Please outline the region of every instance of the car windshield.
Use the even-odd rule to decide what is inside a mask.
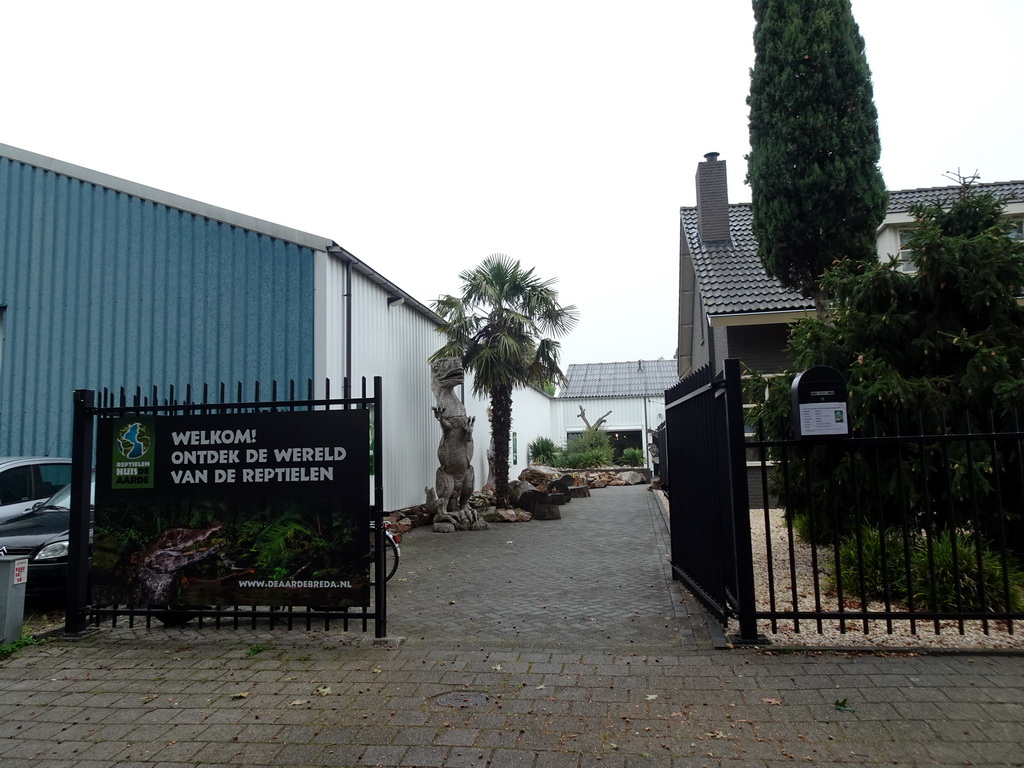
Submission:
[[[52,496],[40,505],[42,508],[57,507],[69,510],[71,502],[71,485],[69,484],[59,490]],[[93,475],[92,480],[90,503],[93,503],[95,492],[95,475]]]
[[[58,491],[49,499],[44,502],[44,506],[49,507],[57,507],[70,508],[71,486],[70,484],[65,486]]]

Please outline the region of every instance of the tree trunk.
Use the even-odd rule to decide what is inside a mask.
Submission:
[[[537,509],[539,505],[543,504],[548,495],[541,491],[535,486],[525,481],[519,480],[509,482],[510,503],[513,507],[517,507],[533,514]]]
[[[491,388],[491,411],[490,418],[492,434],[494,441],[495,504],[498,509],[510,509],[509,492],[509,449],[511,429],[512,387],[506,383]]]
[[[816,318],[821,322],[827,325],[832,325],[832,320],[830,312],[830,307],[829,298],[825,290],[822,289],[819,278],[819,282],[814,285],[810,292],[810,296],[814,302],[816,314]]]

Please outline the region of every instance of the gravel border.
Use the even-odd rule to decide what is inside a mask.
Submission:
[[[815,620],[800,620],[800,631],[795,631],[793,620],[779,620],[774,633],[769,619],[758,621],[758,632],[766,638],[770,646],[780,649],[881,650],[913,652],[1000,650],[1024,652],[1024,622],[1014,624],[1014,633],[1008,632],[1005,621],[989,621],[987,634],[980,621],[965,621],[962,634],[957,621],[940,621],[937,634],[933,620],[916,621],[916,632],[912,632],[909,620],[893,620],[890,628],[885,619],[869,619],[866,630],[862,620],[846,620],[844,632],[838,620],[823,620],[820,634]],[[788,533],[782,509],[770,509],[772,562],[776,585],[776,610],[792,610]],[[753,509],[751,513],[751,532],[758,610],[768,611],[770,607],[768,552],[763,509]],[[794,554],[797,599],[804,610],[814,605],[814,584],[811,546],[794,540]],[[818,566],[824,604],[835,606],[836,595],[825,592],[824,576],[833,559],[831,551],[821,554],[819,549]],[[738,633],[738,622],[730,619],[725,628],[726,634]],[[669,511],[669,501],[659,489],[658,494],[664,510]],[[884,611],[883,603],[871,602],[868,610]]]

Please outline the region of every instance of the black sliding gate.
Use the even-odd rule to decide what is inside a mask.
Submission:
[[[269,399],[262,399],[258,385],[248,400],[239,384],[236,392],[203,390],[197,398],[189,388],[179,401],[174,391],[142,393],[75,391],[75,404],[66,630],[75,634],[103,620],[173,624],[191,621],[216,627],[267,626],[285,629],[358,625],[365,631],[372,620],[377,638],[387,636],[385,579],[373,577],[384,572],[381,378],[377,377],[370,393],[364,378],[360,396],[353,396],[346,380],[342,397],[332,397],[329,380],[319,398],[310,380],[301,392],[293,381],[280,391],[275,382]],[[94,494],[94,520],[90,522],[90,497]]]
[[[741,638],[752,642],[757,638],[745,461],[742,393],[738,360],[726,360],[724,376],[718,379],[706,365],[666,392],[666,454],[662,459],[661,476],[667,477],[670,508],[673,574],[723,623],[731,617],[739,618]]]
[[[764,642],[757,629],[775,634],[783,622],[795,632],[892,633],[897,625],[916,632],[964,634],[966,626],[1012,634],[1024,617],[1024,516],[1020,513],[1024,491],[1024,426],[1018,413],[980,418],[957,414],[893,423],[837,440],[765,440],[756,424],[745,426],[742,377],[738,360],[726,360],[721,376],[703,367],[666,392],[665,449],[660,473],[669,496],[673,573],[721,622],[737,621],[739,643]]]

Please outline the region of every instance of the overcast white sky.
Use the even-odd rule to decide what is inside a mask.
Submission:
[[[423,303],[459,290],[458,273],[501,251],[557,281],[562,301],[580,308],[580,327],[563,341],[563,364],[671,357],[675,354],[679,206],[695,204],[695,165],[711,150],[729,163],[730,201],[749,201],[744,155],[749,151],[746,102],[753,55],[751,6],[746,0],[590,0],[303,2],[34,2],[5,6],[0,54],[6,105],[0,142],[333,239]],[[1024,78],[1024,2],[1014,0],[853,0],[854,13],[866,41],[880,117],[883,174],[891,190],[944,185],[947,171],[980,172],[983,181],[1024,179],[1020,88]]]

